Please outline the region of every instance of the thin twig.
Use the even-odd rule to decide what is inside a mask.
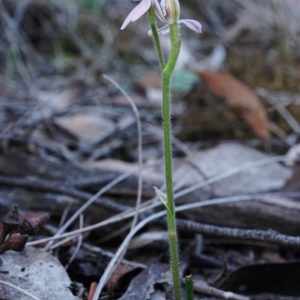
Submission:
[[[109,258],[112,258],[115,254],[112,252],[105,250],[104,250],[101,248],[84,242],[82,246],[84,249],[97,254],[98,255],[105,256]],[[122,263],[130,266],[133,268],[141,268],[143,269],[147,267],[147,266],[138,262],[126,260],[127,259],[122,259]]]
[[[268,91],[262,88],[260,88],[256,90],[258,94],[266,99],[273,105],[274,105],[277,110],[282,116],[289,125],[292,130],[298,135],[300,134],[300,126],[296,119],[292,116],[290,112],[286,109],[284,104],[279,103],[274,95]]]
[[[135,173],[135,169],[118,176],[115,180],[114,180],[109,183],[102,188],[95,194],[86,201],[70,218],[58,231],[55,236],[59,235],[65,231],[77,218],[80,214],[81,214],[94,202],[102,195],[115,185],[127,178],[134,173]],[[48,247],[50,246],[49,244]]]
[[[70,265],[77,255],[79,251],[82,244],[83,239],[83,235],[81,233],[78,237],[78,241],[75,249],[72,255],[69,260],[65,266],[65,270],[67,270]],[[81,214],[79,220],[79,228],[83,228],[83,214]]]
[[[194,283],[194,290],[202,294],[203,294],[215,297],[216,298],[222,298],[228,300],[250,300],[250,298],[249,297],[230,292],[228,292],[209,286],[206,282],[198,280],[195,280]]]
[[[64,245],[69,244],[70,241],[76,242],[74,241],[72,240],[78,239],[78,236],[80,236],[80,234],[75,234],[77,235],[72,235],[65,238],[54,244],[51,243],[51,246],[49,243],[49,247],[46,249],[52,250],[59,247]]]
[[[251,230],[247,229],[231,228],[204,224],[196,222],[189,220],[177,219],[177,226],[180,231],[196,233],[236,239],[243,240],[250,240],[256,242],[261,241],[278,245],[288,247],[300,247],[300,237],[296,237],[282,234],[270,229],[268,230],[257,230],[255,229]]]
[[[68,214],[69,214],[71,207],[70,203],[63,211],[62,215],[60,219],[60,221],[58,227],[60,228],[65,222]]]
[[[110,240],[130,230],[132,222],[128,222],[127,224],[117,229],[112,231],[112,232],[105,236],[97,240],[97,244],[101,244]]]

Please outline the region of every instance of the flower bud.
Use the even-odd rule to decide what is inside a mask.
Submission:
[[[178,23],[180,14],[180,8],[179,1],[177,0],[162,0],[161,2],[161,6],[165,17],[168,21],[169,25],[170,24]]]

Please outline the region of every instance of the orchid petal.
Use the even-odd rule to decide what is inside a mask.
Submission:
[[[142,0],[141,3],[136,6],[129,14],[125,20],[121,28],[122,31],[130,22],[133,22],[137,20],[144,14],[148,11],[151,6],[152,1],[150,0]]]
[[[185,19],[183,20],[179,20],[178,24],[179,23],[183,23],[188,27],[193,30],[199,33],[202,33],[202,28],[201,24],[197,21],[189,19]]]
[[[158,2],[158,0],[153,0],[154,5],[155,9],[156,16],[163,22],[166,23],[168,23],[167,19],[166,19],[163,11],[161,6]]]
[[[165,16],[167,15],[166,4],[165,0],[161,0],[160,4],[162,11]]]

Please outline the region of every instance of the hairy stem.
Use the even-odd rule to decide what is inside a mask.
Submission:
[[[159,64],[162,71],[165,67],[165,63],[163,53],[162,51],[160,42],[157,29],[156,22],[154,7],[152,5],[148,11],[148,17],[151,28],[152,34],[153,39],[155,47],[158,56]]]
[[[167,218],[169,238],[170,256],[173,279],[174,295],[175,300],[181,300],[180,277],[178,243],[176,227],[176,223],[175,206],[173,194],[172,165],[172,152],[171,129],[170,96],[170,84],[172,73],[173,73],[180,50],[180,44],[178,28],[178,24],[174,24],[170,26],[171,38],[171,45],[172,43],[171,51],[168,62],[162,73],[163,81],[163,119],[164,141],[165,163],[166,189],[167,195]]]

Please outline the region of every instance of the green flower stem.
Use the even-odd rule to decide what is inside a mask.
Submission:
[[[179,36],[179,25],[177,24],[172,24],[171,26],[170,24],[170,28],[171,48],[171,52],[169,57],[168,62],[164,70],[163,69],[163,73],[167,73],[171,76],[173,72],[179,55],[181,43]]]
[[[155,11],[153,6],[152,5],[148,11],[148,18],[150,23],[153,39],[156,51],[158,56],[159,62],[162,71],[165,67],[165,63],[163,54],[157,30],[156,22]]]
[[[172,73],[173,73],[180,50],[179,29],[177,24],[170,25],[171,46],[172,44],[171,51],[168,62],[162,72],[163,82],[163,119],[164,141],[165,163],[166,188],[167,196],[167,218],[169,238],[170,256],[173,279],[174,295],[174,300],[180,300],[181,298],[179,261],[177,233],[176,226],[175,205],[173,195],[172,168],[172,152],[171,129],[170,99],[170,84]]]
[[[185,294],[186,298],[184,299],[189,300],[194,300],[194,295],[193,284],[193,280],[192,275],[188,275],[186,276],[185,277]]]

